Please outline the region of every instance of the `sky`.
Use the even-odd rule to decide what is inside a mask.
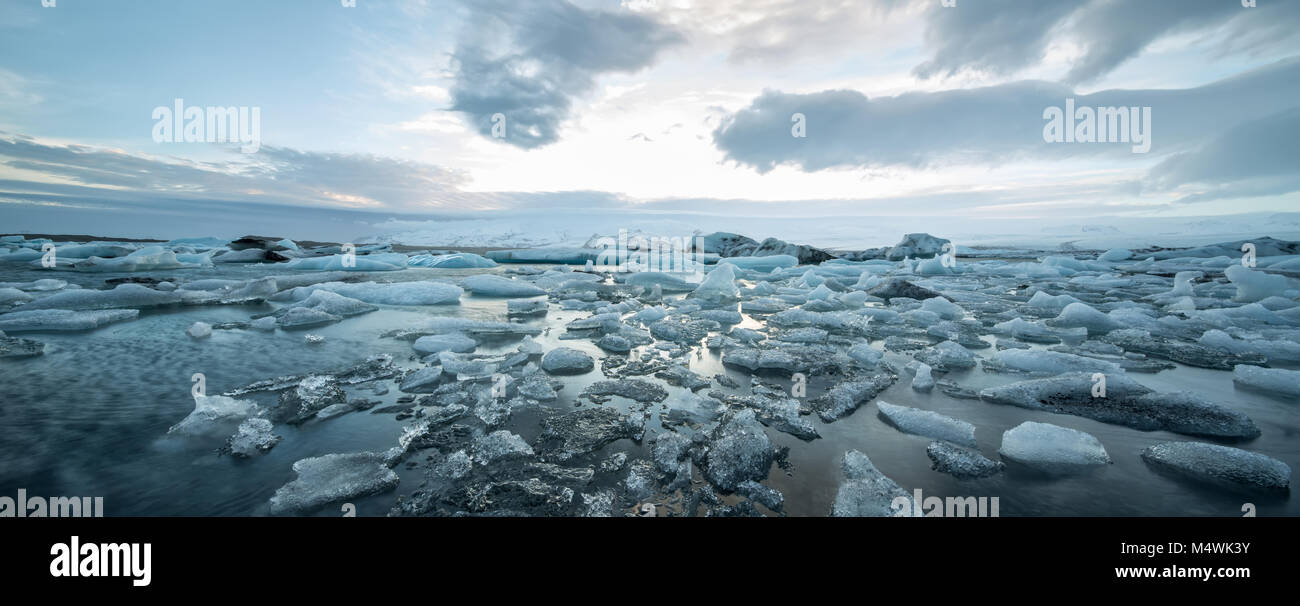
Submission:
[[[903,216],[976,221],[1053,219],[1086,222],[1102,216],[1164,218],[1300,210],[1300,0],[1178,0],[955,0],[582,0],[219,0],[0,0],[0,231],[168,233],[163,236],[256,231],[258,227],[305,221],[346,231],[408,218],[605,212],[684,213],[753,217]],[[1046,141],[1047,110],[1068,101],[1078,108],[1133,107],[1132,122],[1146,129],[1143,154],[1130,142]],[[160,109],[237,108],[256,118],[256,142],[206,131],[190,143]]]

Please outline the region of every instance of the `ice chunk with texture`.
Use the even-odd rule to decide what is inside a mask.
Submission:
[[[906,433],[942,440],[965,446],[976,446],[975,427],[970,423],[927,410],[893,405],[880,400],[877,404],[881,416],[894,427]]]
[[[849,450],[843,457],[841,467],[844,478],[838,488],[832,507],[831,515],[835,517],[888,517],[898,515],[909,515],[894,507],[895,501],[901,498],[910,500],[910,496],[902,487],[879,471],[865,454],[856,450]]]
[[[48,309],[44,310],[16,311],[0,316],[0,329],[11,332],[34,331],[65,331],[88,330],[110,323],[136,319],[140,312],[134,309],[81,311]]]
[[[305,299],[315,292],[324,290],[367,303],[390,305],[427,305],[458,304],[464,290],[453,284],[431,281],[413,281],[409,282],[383,283],[368,282],[362,283],[331,282],[296,288],[291,292],[294,299]]]
[[[481,274],[466,278],[463,282],[464,286],[477,296],[515,297],[532,297],[548,294],[545,290],[531,283],[491,274]]]
[[[689,297],[703,300],[720,302],[737,299],[739,294],[739,290],[735,283],[735,274],[732,264],[720,264],[707,274],[705,278],[697,288],[690,293]]]
[[[1224,270],[1225,276],[1238,288],[1235,300],[1245,302],[1254,302],[1274,296],[1283,296],[1287,290],[1287,279],[1283,276],[1250,269],[1235,263]]]
[[[434,255],[423,254],[411,256],[407,262],[410,267],[425,267],[447,269],[487,268],[496,267],[497,263],[490,259],[471,253],[450,253],[452,254]]]
[[[407,265],[407,255],[399,253],[382,253],[380,254],[356,255],[341,254],[321,257],[310,257],[294,259],[288,262],[287,267],[299,270],[322,271],[395,271],[405,269]]]
[[[278,489],[270,500],[270,514],[275,515],[308,512],[331,503],[392,490],[399,482],[398,476],[384,464],[385,458],[381,453],[361,452],[345,454],[332,454],[300,460],[293,464],[293,471],[297,473],[297,478]]]
[[[1300,397],[1300,371],[1281,369],[1272,369],[1249,365],[1236,365],[1233,370],[1233,380],[1235,384],[1251,388],[1294,397]]]
[[[209,396],[195,396],[195,409],[186,417],[168,430],[169,434],[194,437],[217,437],[229,435],[231,429],[244,420],[260,413],[261,409],[255,402],[217,395]]]
[[[998,473],[1005,467],[1003,463],[989,459],[976,450],[959,446],[943,441],[937,441],[929,444],[927,448],[927,456],[932,460],[932,469],[939,472],[949,474],[959,479],[969,479],[987,477]]]
[[[462,334],[454,333],[448,333],[437,335],[423,336],[416,340],[413,345],[414,350],[424,355],[448,351],[459,353],[466,353],[471,352],[478,346],[476,341]]]
[[[101,290],[81,289],[59,292],[23,305],[19,311],[45,309],[84,310],[149,307],[179,303],[182,297],[175,292],[162,292],[138,284],[124,283],[111,290]]]
[[[1205,483],[1248,492],[1267,492],[1284,493],[1289,491],[1291,468],[1281,461],[1264,455],[1226,446],[1197,442],[1166,442],[1145,449],[1141,455],[1143,460],[1155,467]]]
[[[594,367],[594,361],[592,357],[584,352],[570,348],[557,348],[544,355],[541,362],[541,369],[552,374],[581,374],[591,371]]]
[[[233,456],[241,458],[250,458],[268,452],[281,440],[281,436],[273,435],[273,425],[269,420],[261,418],[250,418],[240,424],[235,434],[230,437],[223,452],[227,452]]]
[[[1006,459],[1049,474],[1064,474],[1075,473],[1110,463],[1110,458],[1100,441],[1090,434],[1072,429],[1044,423],[1026,422],[1004,432],[999,454]]]

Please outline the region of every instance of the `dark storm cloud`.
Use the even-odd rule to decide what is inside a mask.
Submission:
[[[451,89],[452,110],[465,113],[481,134],[492,137],[495,113],[505,116],[505,142],[524,148],[534,148],[558,141],[560,124],[569,116],[575,98],[593,91],[596,76],[604,73],[632,72],[650,65],[661,50],[683,40],[678,33],[644,16],[583,9],[563,0],[551,0],[519,3],[490,0],[471,4],[466,30],[453,55],[455,82]]]

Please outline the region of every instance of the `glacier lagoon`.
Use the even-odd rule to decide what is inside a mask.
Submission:
[[[1020,258],[965,256],[952,266],[931,261],[843,258],[792,267],[729,263],[730,278],[690,292],[666,292],[660,284],[545,263],[466,268],[392,267],[391,251],[342,274],[342,262],[224,263],[118,272],[108,263],[42,269],[35,258],[0,262],[9,338],[37,342],[41,353],[0,359],[0,483],[35,494],[104,496],[105,515],[343,515],[348,504],[360,515],[639,515],[651,504],[658,515],[828,515],[837,510],[870,511],[870,496],[846,489],[845,453],[863,452],[878,473],[905,490],[940,496],[999,497],[1001,515],[1240,515],[1248,502],[1262,515],[1300,514],[1276,479],[1300,462],[1293,378],[1259,372],[1300,368],[1293,345],[1300,330],[1294,275],[1263,270],[1296,258],[1285,250],[1264,251],[1241,289],[1223,271],[1237,262],[1222,249],[1175,254],[1040,251]],[[1005,466],[989,476],[962,479],[934,469],[929,437],[899,430],[880,414],[878,402],[933,412],[975,426],[975,451]],[[1029,422],[1064,427],[1096,438],[1110,462],[1065,471],[1000,456],[1005,433]],[[1152,460],[1143,453],[1162,442],[1206,441],[1268,458],[1231,457],[1240,467],[1215,471],[1194,460]],[[206,393],[254,404],[249,415],[229,411],[198,436],[168,430],[196,411],[194,374],[202,373]],[[236,457],[229,441],[247,419],[267,419],[277,440]],[[1056,443],[1029,435],[1031,461],[1068,460]],[[73,291],[108,291],[124,280],[137,281],[119,303]],[[74,303],[58,320],[34,314],[59,295]],[[1107,378],[1104,404],[1090,399],[1094,369]],[[934,388],[913,388],[921,360],[933,370]],[[347,372],[380,356],[380,379]],[[555,370],[543,370],[546,353],[573,349]],[[186,333],[199,321],[213,328],[198,338]],[[260,381],[288,376],[294,379],[243,392]],[[386,289],[391,282],[446,285]],[[1083,368],[1086,383],[1069,382]],[[510,306],[527,298],[547,303]]]

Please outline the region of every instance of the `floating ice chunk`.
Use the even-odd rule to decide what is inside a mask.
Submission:
[[[233,456],[241,458],[250,458],[268,452],[281,440],[281,436],[273,435],[273,424],[268,420],[261,418],[250,418],[242,422],[238,427],[236,433],[229,438],[223,452],[227,452]]]
[[[634,400],[640,402],[662,402],[668,395],[666,389],[658,384],[652,382],[636,379],[612,380],[598,381],[589,386],[581,394],[585,396],[609,396],[614,395]]]
[[[195,322],[186,331],[189,336],[196,339],[201,339],[209,337],[212,335],[212,325],[202,322]]]
[[[534,455],[534,450],[523,438],[506,430],[498,430],[484,436],[474,443],[473,448],[470,454],[475,462],[481,465],[488,465],[501,459],[526,457]]]
[[[594,361],[591,356],[581,351],[569,348],[557,348],[544,355],[541,362],[541,369],[552,374],[583,374],[590,371],[594,368]]]
[[[140,313],[137,309],[80,311],[48,309],[46,310],[17,311],[0,315],[0,329],[11,332],[34,331],[64,331],[87,330],[111,323],[136,319]]]
[[[407,265],[407,255],[398,253],[367,254],[366,255],[354,254],[350,255],[342,254],[319,257],[310,257],[294,259],[288,262],[287,267],[298,270],[321,271],[393,271],[405,269]]]
[[[29,302],[34,299],[32,296],[16,288],[0,288],[0,306],[4,307],[16,305]]]
[[[761,481],[767,477],[775,456],[773,447],[763,428],[758,422],[752,409],[744,409],[708,434],[709,446],[703,458],[704,475],[711,484],[723,492],[734,492],[739,484],[747,480]]]
[[[943,297],[934,297],[923,301],[921,307],[922,310],[934,313],[946,320],[958,320],[964,317],[966,312],[959,306]]]
[[[308,308],[291,308],[278,316],[277,323],[278,327],[286,328],[309,327],[339,321],[341,317],[324,311]]]
[[[719,266],[726,264],[734,266],[741,269],[759,272],[770,272],[776,269],[792,268],[799,264],[799,260],[795,256],[779,254],[766,256],[748,257],[727,257],[719,260]]]
[[[1203,334],[1198,343],[1205,346],[1217,348],[1228,352],[1240,355],[1262,355],[1270,362],[1282,362],[1291,363],[1300,362],[1300,344],[1292,341],[1268,340],[1260,338],[1252,339],[1236,339],[1222,330],[1212,329]],[[0,326],[3,326],[3,316],[0,316]]]
[[[384,492],[396,488],[400,477],[385,465],[384,454],[369,452],[344,454],[332,454],[300,460],[293,464],[293,469],[297,474],[297,478],[278,489],[270,500],[270,513],[274,515],[307,512],[331,503]]]
[[[0,331],[0,358],[17,358],[37,356],[44,354],[45,345],[37,341],[5,336]]]
[[[942,296],[933,290],[918,286],[900,278],[894,278],[889,281],[873,287],[866,291],[869,295],[888,300],[895,298],[907,298],[921,300]]]
[[[345,317],[374,311],[378,308],[365,302],[329,291],[323,290],[313,291],[305,300],[284,307],[280,311],[299,309],[309,309],[337,316]]]
[[[1098,261],[1109,262],[1115,262],[1124,261],[1132,258],[1133,254],[1131,250],[1120,248],[1114,248],[1105,252],[1098,256]]]
[[[908,258],[926,258],[935,257],[944,251],[944,244],[950,244],[949,240],[935,237],[926,233],[913,233],[905,235],[901,241],[886,252],[885,258],[890,261],[898,261]]]
[[[124,283],[111,290],[98,290],[82,289],[59,292],[23,305],[20,310],[52,309],[81,310],[151,307],[179,303],[182,297],[175,292],[162,292],[138,284]]]
[[[545,290],[533,284],[492,274],[481,274],[466,278],[463,283],[465,287],[478,296],[517,297],[532,297],[548,294]]]
[[[1026,304],[1032,307],[1057,311],[1058,313],[1070,304],[1080,302],[1075,297],[1068,295],[1051,295],[1044,291],[1039,290],[1030,299]]]
[[[1047,321],[1050,326],[1062,328],[1086,328],[1089,334],[1101,334],[1126,327],[1108,315],[1093,308],[1082,302],[1076,302],[1068,304],[1055,319]]]
[[[211,259],[213,263],[233,263],[237,264],[250,263],[263,263],[268,261],[267,255],[268,251],[260,248],[246,248],[248,249],[235,250],[218,254]]]
[[[589,261],[595,262],[602,253],[602,249],[577,247],[550,247],[540,248],[487,251],[486,257],[499,263],[544,263],[578,265],[584,265]]]
[[[58,257],[78,259],[88,259],[92,257],[99,257],[103,259],[123,257],[132,253],[133,249],[129,247],[113,244],[88,243],[90,244],[67,244],[56,247],[56,253]],[[161,249],[161,247],[146,247],[150,249]]]
[[[651,288],[658,285],[662,292],[670,292],[675,293],[688,292],[694,289],[695,285],[674,274],[663,272],[638,272],[630,275],[626,278],[625,283],[632,286],[640,286],[646,288]]]
[[[542,298],[534,299],[512,299],[507,302],[507,313],[511,315],[526,315],[543,314],[548,311],[548,299]]]
[[[1235,384],[1251,388],[1294,397],[1300,397],[1300,371],[1264,368],[1250,365],[1236,365],[1233,370],[1233,380]]]
[[[1116,363],[1061,352],[1036,350],[1008,349],[994,353],[989,361],[985,364],[985,368],[993,368],[1040,374],[1058,374],[1079,371],[1100,372],[1110,374],[1121,374],[1125,371]]]
[[[946,371],[969,368],[973,368],[976,364],[976,357],[964,347],[952,341],[944,341],[932,347],[917,353],[914,357],[917,361],[924,363],[939,371]],[[852,349],[849,356],[853,356]]]
[[[1079,472],[1097,466],[1108,464],[1111,460],[1102,444],[1093,436],[1084,432],[1045,423],[1026,422],[1004,432],[999,454],[1006,459],[1049,474],[1066,474]]]
[[[458,353],[468,353],[477,348],[477,341],[462,334],[454,333],[446,333],[437,335],[423,336],[416,340],[413,345],[414,350],[425,355],[447,351]]]
[[[883,401],[878,401],[877,406],[883,418],[902,432],[946,441],[965,446],[976,446],[975,426],[970,423],[927,410],[893,405]]]
[[[195,396],[195,409],[186,417],[168,430],[170,434],[192,437],[217,437],[228,436],[234,427],[245,419],[258,415],[262,411],[254,401],[240,400],[224,396]]]
[[[1180,271],[1175,274],[1174,279],[1174,287],[1168,294],[1172,296],[1195,296],[1193,285],[1194,282],[1204,277],[1204,273],[1199,271]]]
[[[632,349],[633,345],[627,338],[617,335],[610,335],[604,336],[596,342],[596,345],[602,349],[610,352],[626,354]]]
[[[4,253],[0,253],[0,262],[25,263],[40,259],[44,256],[40,250],[28,249],[21,249],[16,251]]]
[[[1251,492],[1288,492],[1292,469],[1281,461],[1264,455],[1226,446],[1196,442],[1166,442],[1145,449],[1141,454],[1143,460],[1154,466],[1188,478],[1226,488]]]
[[[926,452],[932,462],[932,469],[939,472],[949,474],[959,479],[968,479],[988,477],[1001,471],[1006,466],[999,461],[991,460],[972,448],[966,448],[942,441],[938,441],[928,444]]]
[[[703,282],[687,296],[707,301],[720,302],[738,299],[739,291],[735,283],[735,274],[732,264],[720,264],[707,274]]]
[[[294,299],[303,299],[318,291],[328,291],[366,303],[390,305],[428,305],[459,304],[463,289],[453,284],[433,281],[413,281],[409,282],[381,283],[370,282],[358,283],[331,282],[296,288],[291,292]]]
[[[914,376],[911,385],[912,389],[924,392],[929,391],[934,387],[935,382],[932,376],[931,367],[923,363],[917,363]]]
[[[884,352],[871,346],[867,343],[859,343],[851,347],[847,352],[850,358],[870,368],[876,367],[883,357]]]
[[[411,256],[406,263],[411,267],[423,267],[447,269],[484,268],[496,267],[497,263],[490,259],[471,253],[451,253],[453,254],[433,255],[424,254]]]
[[[257,330],[272,331],[277,327],[277,319],[270,316],[257,319],[250,322],[250,327]]]
[[[831,515],[835,517],[888,517],[907,514],[897,512],[893,506],[896,498],[911,498],[898,484],[877,470],[866,455],[856,450],[849,450],[843,457],[841,467],[844,478],[838,488],[832,507]]]
[[[427,393],[437,387],[441,380],[443,373],[441,366],[434,366],[430,367],[423,367],[406,376],[397,388],[401,391],[407,393]]]
[[[1285,277],[1277,274],[1270,274],[1250,269],[1238,264],[1234,264],[1227,267],[1224,271],[1225,275],[1237,288],[1236,301],[1253,302],[1273,296],[1283,296],[1287,290],[1287,281]]]

